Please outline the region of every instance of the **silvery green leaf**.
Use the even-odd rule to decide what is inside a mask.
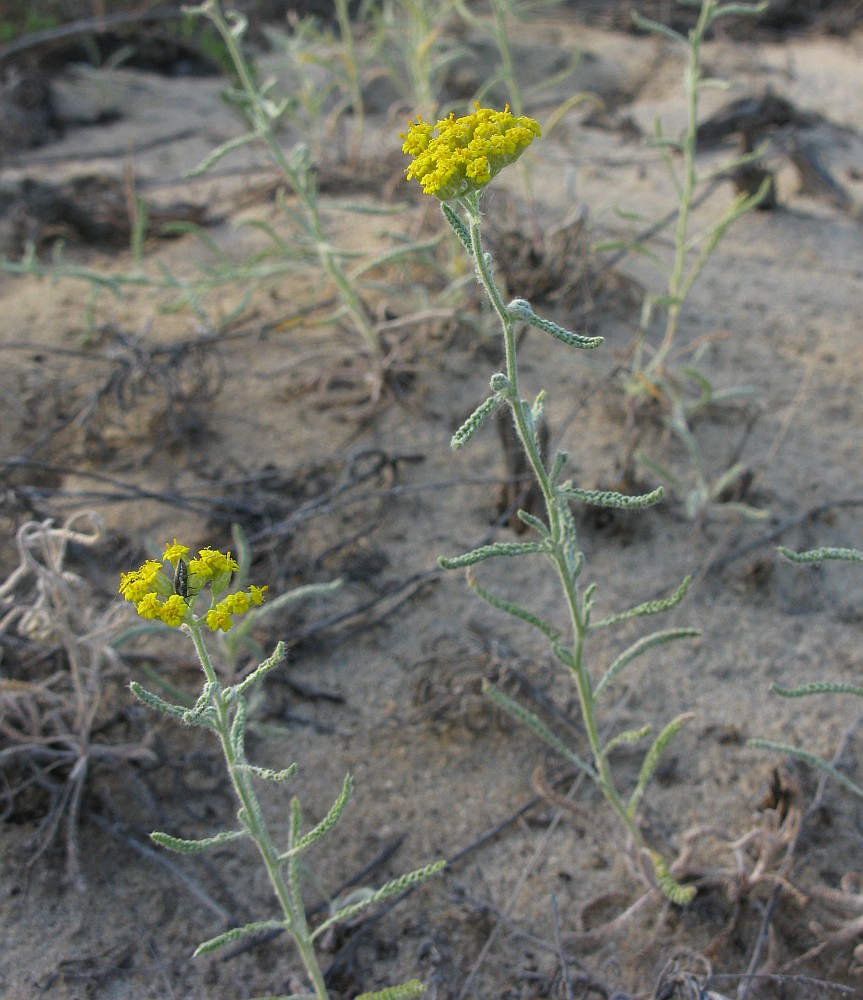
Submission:
[[[799,553],[782,546],[777,548],[780,554],[791,561],[804,564],[809,563],[815,563],[826,560],[863,561],[863,552],[855,549],[845,548],[836,548],[824,547]]]
[[[547,319],[538,316],[526,300],[518,298],[507,305],[508,311],[513,318],[526,322],[530,325],[547,333],[569,346],[584,349],[594,349],[603,343],[604,338],[581,336]]]
[[[418,980],[411,980],[402,984],[384,989],[360,994],[354,1000],[418,1000],[426,991],[425,985]]]
[[[496,703],[516,719],[530,728],[536,735],[578,769],[584,771],[595,783],[600,784],[600,778],[595,769],[572,750],[540,720],[537,715],[506,695],[490,682],[484,682],[483,689]]]
[[[684,598],[691,582],[691,577],[687,576],[675,592],[667,598],[646,602],[623,612],[606,617],[594,623],[591,627],[594,631],[617,622],[633,618],[662,613],[678,605]]]
[[[311,936],[313,940],[329,927],[338,922],[342,922],[385,899],[398,894],[421,882],[442,870],[448,863],[444,860],[440,860],[395,879],[376,890],[369,892],[356,902],[340,908],[314,930]]]
[[[284,861],[291,857],[299,854],[320,839],[334,827],[348,802],[353,788],[351,777],[349,773],[344,779],[342,791],[336,799],[324,818],[311,830],[296,841],[289,850],[280,856],[280,860]]]
[[[803,761],[813,766],[827,774],[856,796],[863,798],[863,787],[858,785],[827,761],[808,751],[773,741],[761,739],[752,739],[747,741],[747,745],[757,748],[773,751],[787,755]]]
[[[790,698],[804,697],[814,694],[850,694],[863,698],[863,687],[846,683],[826,681],[824,682],[815,682],[793,688],[785,688],[775,683],[770,686],[771,691],[783,697]]]
[[[687,39],[681,34],[666,25],[643,16],[634,9],[631,13],[632,18],[637,27],[649,32],[662,35],[678,43],[686,43]]]
[[[519,510],[516,515],[523,523],[535,529],[544,539],[550,539],[550,532],[546,524],[541,520],[528,512],[523,510]]]
[[[627,811],[630,817],[634,818],[639,803],[651,778],[655,772],[664,751],[668,744],[681,727],[684,722],[694,717],[694,713],[688,712],[680,714],[667,724],[657,736],[644,758],[640,771],[637,783],[627,805]]]
[[[467,419],[455,433],[450,441],[452,450],[458,450],[466,445],[482,424],[497,408],[504,400],[504,395],[495,394],[484,401]]]
[[[235,764],[235,769],[239,771],[243,771],[261,779],[277,782],[281,782],[292,778],[296,775],[297,769],[297,764],[293,763],[287,768],[276,771],[271,769],[258,766],[247,763]]]
[[[662,644],[684,638],[697,638],[702,634],[698,629],[690,628],[681,628],[655,632],[638,640],[629,647],[614,660],[595,687],[594,698],[598,699],[601,693],[611,682],[629,663],[648,650]]]
[[[533,553],[548,552],[548,545],[544,542],[528,542],[524,543],[495,543],[475,549],[460,556],[451,558],[439,557],[438,562],[444,569],[454,569],[467,567],[494,557],[510,557]]]
[[[129,684],[133,695],[149,707],[178,719],[183,720],[188,710],[183,706],[174,704],[166,701],[144,688],[137,682],[133,681]]]
[[[468,580],[469,586],[484,600],[492,606],[532,625],[540,630],[556,646],[559,642],[560,636],[556,629],[536,614],[513,602],[508,601],[493,594],[484,588],[478,583],[473,575],[469,571]]]
[[[664,496],[664,491],[661,486],[646,494],[632,496],[613,491],[605,491],[585,489],[574,487],[569,483],[564,483],[559,489],[558,494],[587,504],[607,508],[635,509],[648,507],[656,504]]]
[[[442,202],[441,205],[443,213],[450,225],[469,254],[473,255],[473,248],[471,236],[469,230],[456,210],[451,207],[447,202]]]
[[[230,930],[206,941],[197,947],[193,954],[194,957],[211,952],[244,936],[260,934],[276,930],[285,930],[287,925],[282,921],[268,920],[250,923]]]
[[[180,853],[197,853],[212,847],[248,837],[249,831],[247,829],[232,831],[224,831],[209,837],[200,839],[186,839],[174,837],[161,831],[154,831],[149,837],[156,843],[165,848]]]
[[[656,851],[648,850],[660,890],[674,904],[680,906],[687,904],[694,898],[697,890],[694,885],[682,886],[673,875],[668,865]]]

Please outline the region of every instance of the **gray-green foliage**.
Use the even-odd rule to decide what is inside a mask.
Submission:
[[[756,747],[792,756],[824,772],[857,797],[863,799],[863,785],[854,781],[828,761],[808,750],[783,743],[764,739],[752,739],[749,744]],[[827,681],[821,681],[790,688],[773,683],[770,690],[784,698],[798,698],[826,694],[842,695],[863,698],[863,686],[847,683]],[[780,554],[787,559],[798,564],[809,565],[828,560],[863,562],[863,552],[855,549],[824,547],[799,553],[784,547],[779,547]]]
[[[239,83],[232,96],[247,118],[250,131],[217,147],[199,166],[196,172],[203,172],[232,150],[249,143],[262,143],[298,201],[297,209],[284,208],[300,229],[302,236],[317,255],[320,266],[334,284],[340,303],[340,311],[359,335],[373,358],[379,356],[381,347],[365,306],[356,291],[345,270],[343,256],[332,244],[325,231],[322,214],[318,201],[314,167],[307,146],[300,144],[287,155],[275,133],[276,126],[289,108],[288,99],[276,94],[272,80],[259,84],[242,48],[241,42],[247,27],[246,19],[236,11],[224,13],[218,0],[207,0],[201,6],[192,10],[209,18],[223,39],[230,54]]]
[[[645,294],[639,332],[625,378],[628,405],[634,413],[640,402],[661,400],[666,411],[664,422],[684,447],[688,461],[688,473],[676,477],[666,465],[640,453],[636,457],[654,473],[660,475],[683,502],[687,516],[696,521],[719,509],[726,487],[738,480],[744,470],[739,464],[711,476],[691,424],[692,414],[732,399],[752,395],[750,388],[718,390],[698,366],[703,340],[680,348],[678,342],[683,310],[695,282],[732,226],[766,197],[772,182],[768,176],[754,193],[738,193],[707,228],[693,232],[693,214],[697,204],[711,196],[719,187],[719,180],[763,156],[764,148],[748,151],[706,171],[699,169],[697,158],[700,95],[708,89],[727,89],[725,81],[705,76],[701,51],[707,34],[716,23],[730,16],[756,16],[767,4],[723,3],[716,0],[676,0],[679,4],[698,9],[697,21],[687,35],[633,12],[634,22],[641,28],[684,47],[688,55],[683,85],[687,111],[686,126],[679,139],[667,135],[659,118],[649,144],[658,151],[675,194],[676,211],[654,227],[654,232],[673,223],[671,261],[665,261],[646,244],[604,243],[605,248],[624,248],[644,254],[662,269],[663,289]],[[664,328],[658,345],[650,344],[649,333],[656,310],[665,310]],[[758,518],[766,515],[746,503],[721,504],[723,511]]]
[[[452,438],[453,448],[464,448],[492,411],[505,404],[510,411],[520,441],[544,501],[544,517],[521,511],[519,516],[537,538],[526,542],[497,542],[439,562],[446,568],[468,568],[468,581],[477,594],[493,606],[537,628],[548,640],[555,657],[570,674],[575,686],[589,748],[587,756],[574,751],[536,715],[489,684],[487,690],[494,700],[526,725],[549,746],[595,782],[623,826],[635,854],[649,859],[656,885],[674,902],[686,902],[695,890],[677,885],[662,857],[645,843],[640,830],[638,808],[665,747],[689,715],[680,715],[665,726],[646,751],[636,783],[628,794],[622,790],[608,758],[613,747],[645,738],[651,727],[604,736],[599,725],[600,699],[614,679],[639,656],[660,645],[699,634],[694,629],[669,629],[643,637],[628,647],[601,674],[588,664],[586,653],[589,638],[598,631],[624,621],[659,614],[680,604],[690,583],[688,578],[667,598],[642,603],[623,611],[593,618],[595,584],[582,585],[585,558],[580,548],[571,505],[573,501],[625,509],[640,509],[660,501],[662,489],[635,498],[611,491],[582,490],[562,478],[568,455],[560,450],[546,462],[542,452],[538,428],[546,394],[540,393],[532,404],[521,398],[515,330],[521,322],[575,349],[595,349],[602,338],[580,336],[536,315],[523,298],[506,305],[496,284],[490,256],[483,251],[478,193],[472,193],[455,200],[459,210],[444,203],[444,215],[464,248],[471,254],[478,279],[501,323],[507,370],[491,377],[492,395],[467,420]],[[542,556],[557,575],[569,620],[568,629],[560,630],[552,621],[517,601],[506,600],[477,583],[471,568],[489,560],[503,560],[501,571],[513,574],[512,560],[524,556]]]
[[[719,243],[738,219],[761,202],[769,190],[769,181],[765,181],[755,194],[737,194],[718,219],[703,232],[691,233],[691,218],[697,195],[716,178],[751,162],[763,154],[763,149],[743,154],[705,173],[699,171],[697,164],[698,116],[700,94],[707,89],[726,89],[726,82],[703,75],[702,48],[706,34],[715,23],[729,16],[756,15],[765,9],[766,4],[721,3],[717,0],[676,0],[680,5],[699,8],[697,22],[686,36],[663,24],[634,13],[632,18],[639,27],[672,40],[686,47],[688,58],[684,79],[684,88],[687,105],[687,124],[682,136],[678,140],[665,134],[661,120],[657,119],[651,145],[659,150],[677,199],[676,220],[673,233],[674,251],[671,263],[665,267],[666,287],[661,293],[646,295],[642,319],[642,336],[633,357],[629,388],[632,393],[648,392],[655,386],[667,393],[667,368],[678,330],[682,310],[693,285]],[[646,333],[653,311],[658,305],[667,308],[665,330],[658,348],[647,350]]]
[[[228,930],[205,941],[194,951],[196,956],[212,952],[243,937],[281,930],[289,935],[298,950],[314,990],[308,997],[312,1000],[327,1000],[328,993],[313,941],[327,929],[388,898],[400,894],[442,869],[445,861],[428,865],[333,906],[331,914],[313,930],[308,923],[302,897],[300,856],[320,842],[335,826],[349,801],[353,785],[349,774],[344,778],[343,787],[323,819],[305,831],[299,798],[292,797],[286,845],[279,849],[258,799],[256,783],[282,783],[295,776],[296,764],[278,771],[250,763],[246,751],[246,735],[249,711],[246,695],[286,659],[286,644],[279,642],[274,652],[243,680],[223,685],[213,667],[199,626],[184,626],[193,641],[206,679],[199,697],[191,708],[168,701],[134,682],[130,686],[135,696],[149,707],[186,724],[211,730],[217,737],[238,803],[238,827],[196,839],[185,839],[158,830],[150,836],[159,846],[180,853],[195,853],[248,840],[254,844],[265,867],[282,912],[279,918],[252,922]],[[423,994],[422,984],[413,981],[369,997],[413,998]],[[241,579],[248,568],[247,554],[240,548]],[[285,596],[297,600],[297,591]],[[304,588],[306,593],[319,588]]]
[[[513,24],[530,20],[538,11],[559,6],[559,0],[490,0],[487,12],[481,7],[458,0],[454,0],[455,6],[463,20],[482,35],[490,35],[499,54],[495,70],[481,85],[474,99],[483,102],[497,91],[502,91],[514,114],[523,115],[528,102],[539,103],[547,107],[556,99],[554,91],[557,86],[566,82],[581,62],[581,52],[574,50],[565,65],[540,80],[523,82],[518,71],[519,55],[511,40],[519,35]],[[547,134],[567,111],[590,97],[586,94],[576,93],[567,96],[548,112],[544,127]]]
[[[413,113],[433,120],[439,110],[444,77],[447,67],[457,60],[470,56],[463,46],[449,36],[446,27],[456,5],[456,0],[382,0],[378,3],[365,3],[368,13],[376,28],[374,41],[375,55],[384,67],[391,82]]]
[[[649,470],[663,479],[678,498],[682,498],[685,513],[689,519],[702,523],[712,514],[737,515],[753,520],[759,520],[768,517],[768,512],[745,502],[728,500],[727,495],[748,473],[743,463],[737,462],[715,477],[710,476],[702,449],[695,434],[691,428],[679,395],[672,391],[670,395],[672,412],[663,419],[666,425],[683,445],[689,462],[685,477],[675,475],[667,465],[650,457],[642,451],[636,452],[636,458]]]
[[[260,145],[278,171],[287,194],[277,196],[277,204],[291,231],[285,237],[278,227],[258,218],[240,220],[235,228],[254,230],[263,247],[241,260],[225,252],[202,226],[183,222],[164,224],[162,231],[196,240],[203,254],[192,255],[202,259],[184,272],[163,264],[149,265],[142,250],[147,229],[147,207],[141,198],[136,199],[131,234],[132,265],[110,272],[70,262],[58,241],[48,262],[39,259],[31,245],[20,260],[0,259],[0,273],[82,282],[89,288],[88,317],[94,327],[97,303],[105,291],[118,297],[135,288],[156,293],[159,307],[166,312],[191,311],[207,329],[226,327],[246,312],[255,293],[299,272],[318,271],[310,285],[331,284],[336,305],[323,310],[315,322],[344,325],[358,336],[357,351],[379,368],[385,354],[378,330],[362,294],[370,270],[428,252],[434,243],[404,243],[379,256],[350,252],[338,246],[327,226],[317,187],[317,165],[310,151],[310,143],[321,147],[321,121],[331,97],[338,110],[352,109],[354,126],[353,154],[358,153],[358,136],[363,124],[360,69],[347,18],[347,0],[335,0],[340,26],[337,64],[343,68],[326,88],[303,92],[278,93],[274,79],[260,79],[243,46],[248,21],[237,11],[224,11],[219,0],[208,0],[186,12],[197,20],[208,19],[230,59],[233,82],[224,97],[245,118],[246,130],[212,150],[188,176],[202,175],[236,149],[249,145]],[[293,42],[298,60],[324,59],[314,50],[323,40],[306,25]],[[285,121],[300,122],[302,140],[285,148],[278,132]],[[395,209],[343,204],[342,209],[389,215]],[[228,287],[238,289],[237,302],[226,309],[223,295],[211,295]]]

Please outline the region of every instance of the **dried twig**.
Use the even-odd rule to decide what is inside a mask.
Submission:
[[[14,628],[36,648],[51,651],[38,672],[26,658],[20,662],[26,679],[14,676],[15,664],[0,675],[0,770],[4,771],[6,812],[13,810],[15,798],[28,788],[40,788],[47,794],[48,803],[36,836],[36,847],[31,863],[49,847],[63,824],[66,830],[67,871],[77,887],[83,887],[77,844],[77,831],[84,790],[95,770],[155,759],[143,740],[124,743],[109,739],[101,726],[105,684],[119,671],[120,659],[110,644],[118,630],[123,609],[117,604],[107,611],[98,610],[86,582],[64,566],[69,545],[92,546],[100,540],[101,526],[96,514],[84,510],[56,528],[51,521],[24,523],[15,536],[20,564],[0,586],[0,636]]]

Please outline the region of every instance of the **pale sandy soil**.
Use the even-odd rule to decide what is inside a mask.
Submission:
[[[646,656],[613,687],[606,721],[615,727],[660,726],[681,711],[693,711],[646,798],[645,829],[666,858],[675,858],[684,831],[702,823],[722,833],[696,837],[690,876],[704,878],[696,901],[684,911],[652,903],[601,941],[578,937],[640,897],[616,830],[595,790],[579,785],[568,808],[536,797],[535,769],[562,799],[574,778],[535,738],[494,711],[479,690],[485,677],[524,697],[584,753],[572,692],[537,634],[479,602],[459,574],[438,573],[436,559],[489,539],[504,464],[491,426],[459,455],[448,448],[453,428],[483,397],[499,361],[496,344],[479,341],[477,302],[441,292],[465,268],[448,234],[428,264],[390,265],[374,273],[363,290],[376,315],[394,318],[427,308],[432,317],[390,334],[414,370],[399,392],[361,414],[341,397],[365,389],[354,333],[310,325],[301,310],[331,296],[324,280],[301,268],[256,293],[231,327],[184,354],[241,300],[237,285],[207,295],[208,318],[159,308],[171,297],[133,288],[94,301],[82,282],[0,278],[0,438],[4,460],[2,569],[14,566],[13,531],[26,520],[95,509],[107,527],[97,558],[73,563],[107,605],[119,574],[173,537],[228,548],[230,520],[240,520],[254,541],[255,578],[276,590],[343,577],[340,595],[283,617],[261,640],[292,643],[287,679],[273,679],[256,717],[268,727],[251,745],[261,765],[300,764],[296,788],[310,822],[323,815],[350,770],[357,789],[339,827],[310,855],[309,904],[337,888],[398,837],[402,846],[369,876],[370,885],[439,857],[464,856],[378,921],[344,929],[329,942],[334,998],[420,976],[434,998],[563,998],[559,954],[565,954],[574,996],[620,993],[652,995],[662,966],[679,951],[703,952],[718,976],[710,988],[733,997],[746,970],[786,977],[755,982],[750,997],[859,996],[860,895],[844,894],[845,914],[821,899],[861,866],[860,809],[831,785],[782,872],[801,893],[772,893],[777,882],[751,877],[772,816],[764,808],[778,758],[746,746],[750,737],[781,739],[832,756],[857,713],[852,700],[780,701],[768,688],[827,678],[860,683],[863,572],[842,564],[802,572],[777,558],[774,544],[862,546],[862,501],[863,235],[855,205],[863,202],[863,37],[782,41],[717,41],[704,54],[712,73],[737,81],[731,92],[705,94],[704,117],[735,96],[772,90],[821,122],[800,131],[850,197],[846,205],[804,188],[787,154],[792,132],[771,135],[781,208],[744,217],[718,249],[686,307],[680,346],[715,335],[701,365],[717,388],[752,387],[750,401],[707,414],[695,427],[711,478],[738,460],[753,474],[746,500],[768,515],[752,523],[718,508],[700,525],[685,519],[680,495],[649,512],[611,519],[577,514],[600,614],[670,592],[691,573],[691,593],[660,627],[697,625],[703,637]],[[266,880],[241,852],[181,858],[173,872],[136,849],[155,826],[193,838],[232,823],[233,806],[207,734],[166,725],[134,706],[122,676],[105,711],[122,739],[152,737],[153,765],[138,772],[152,800],[123,774],[92,774],[78,832],[85,888],[68,885],[61,844],[27,866],[39,800],[21,800],[0,829],[0,992],[6,998],[235,998],[291,990],[298,964],[278,939],[231,960],[189,958],[196,943],[227,925],[191,891],[197,885],[234,922],[272,914]],[[566,449],[578,485],[613,484],[635,446],[690,478],[683,450],[646,414],[629,430],[615,374],[637,326],[640,291],[659,288],[657,271],[632,254],[605,271],[586,243],[635,237],[675,204],[657,153],[640,140],[660,114],[670,135],[682,125],[681,56],[664,43],[585,28],[561,18],[525,28],[523,66],[540,73],[537,53],[581,47],[588,55],[567,89],[599,92],[610,108],[600,127],[585,106],[566,116],[486,197],[489,217],[517,205],[527,231],[583,213],[586,238],[569,243],[571,275],[590,267],[591,290],[546,311],[608,339],[588,359],[537,333],[523,342],[525,393],[548,389],[551,442]],[[182,173],[241,128],[213,80],[172,81],[122,69],[85,77],[118,110],[114,122],[81,128],[5,164],[3,183],[132,169],[139,191],[154,202],[205,204],[213,240],[235,262],[265,244],[259,230],[233,228],[238,219],[264,219],[288,236],[263,155],[245,150],[222,162],[211,179],[191,183]],[[333,140],[320,181],[333,243],[368,253],[441,232],[438,214],[402,181],[398,139],[408,108],[369,116],[361,167],[345,165]],[[538,562],[484,566],[482,582],[558,620],[556,591]],[[198,241],[147,241],[144,268],[190,278],[207,259]],[[138,645],[177,686],[195,691],[191,648]],[[105,272],[134,272],[128,251],[72,246],[68,260]],[[599,635],[591,651],[598,673],[639,630]],[[816,779],[797,768],[786,825],[812,802]],[[696,228],[723,210],[734,193],[726,182],[696,214]],[[0,677],[26,679],[30,665],[7,648]],[[636,779],[639,755],[623,750],[615,758],[622,782]],[[778,848],[765,870],[778,873],[790,831],[775,819]],[[702,155],[704,170],[732,155],[734,140]],[[267,801],[276,824],[286,821],[287,796]],[[726,843],[755,830],[763,835],[734,854]],[[394,212],[358,215],[343,200]],[[860,744],[852,741],[842,763],[853,771]],[[140,656],[124,669],[141,678]],[[667,257],[667,236],[651,245]]]

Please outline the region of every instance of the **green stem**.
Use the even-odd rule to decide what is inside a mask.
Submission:
[[[573,648],[563,652],[563,657],[573,676],[588,740],[602,793],[627,830],[635,850],[639,855],[644,845],[639,829],[616,788],[610,766],[603,748],[596,719],[591,680],[584,663],[584,647],[589,629],[579,598],[577,585],[568,563],[566,542],[567,522],[561,506],[569,501],[558,496],[542,458],[535,429],[527,407],[520,394],[514,321],[505,304],[491,272],[490,261],[483,250],[480,227],[479,195],[473,194],[460,199],[467,219],[477,277],[500,320],[504,337],[507,384],[506,400],[512,413],[518,436],[544,499],[552,543],[549,555],[554,565],[564,593],[569,613],[573,638]]]
[[[360,75],[347,0],[335,0],[335,11],[338,24],[344,62],[347,75],[353,119],[351,150],[351,159],[357,160],[361,151],[361,142],[364,129],[364,110]]]
[[[491,5],[495,26],[495,37],[500,57],[501,65],[500,76],[508,88],[509,103],[514,115],[519,116],[523,114],[524,103],[520,87],[515,72],[509,35],[506,22],[508,11],[508,5],[502,0],[491,0]]]
[[[222,14],[218,0],[207,0],[200,9],[213,23],[226,45],[239,80],[241,89],[248,97],[248,113],[255,136],[264,143],[280,171],[284,174],[305,211],[305,226],[314,243],[320,264],[336,285],[341,301],[374,358],[381,358],[380,344],[362,302],[355,292],[337,257],[325,236],[314,181],[310,170],[294,167],[276,138],[271,125],[271,117],[266,110],[268,100],[261,92],[240,46],[239,41]]]
[[[439,28],[432,26],[427,5],[423,0],[403,0],[407,18],[410,43],[408,63],[416,109],[428,119],[434,120],[438,106],[434,77],[434,63],[433,59]]]
[[[233,787],[241,806],[241,819],[257,847],[284,915],[287,929],[294,941],[313,986],[318,1000],[328,1000],[328,994],[321,968],[316,956],[302,900],[285,879],[278,851],[267,828],[251,776],[244,766],[246,762],[242,750],[234,745],[231,732],[231,706],[217,677],[204,642],[200,626],[190,625],[188,629],[207,680],[212,685],[211,704],[216,714],[215,725]]]
[[[713,19],[715,0],[704,0],[695,26],[689,34],[689,58],[684,80],[687,109],[687,127],[682,141],[683,165],[682,186],[679,190],[678,215],[674,241],[675,253],[667,291],[669,301],[665,333],[661,343],[648,368],[648,373],[663,375],[666,360],[676,336],[684,299],[698,272],[694,271],[688,277],[684,276],[688,246],[687,236],[691,212],[698,180],[696,161],[699,91],[701,75],[701,49],[706,31]]]

